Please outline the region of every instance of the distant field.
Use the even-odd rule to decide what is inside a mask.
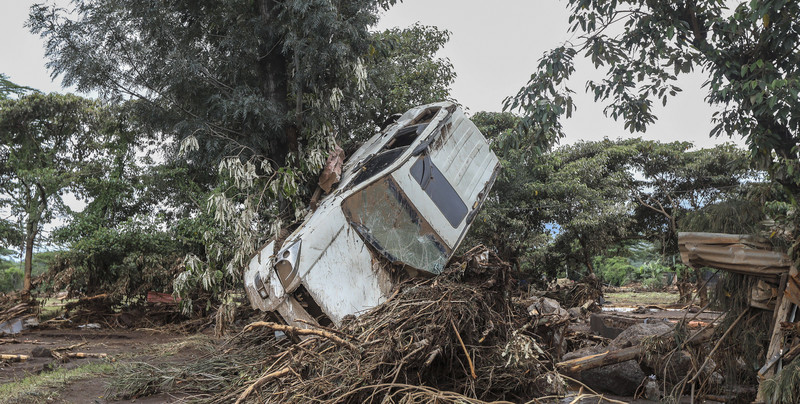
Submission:
[[[655,305],[665,305],[677,302],[679,296],[678,293],[668,292],[620,292],[604,293],[605,299],[611,302],[611,304],[618,306],[635,306],[652,304]]]

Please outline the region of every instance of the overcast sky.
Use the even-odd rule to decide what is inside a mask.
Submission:
[[[377,28],[405,27],[417,22],[452,31],[451,39],[440,54],[451,60],[458,76],[452,88],[453,96],[472,113],[480,111],[500,111],[505,97],[515,94],[526,83],[544,52],[573,38],[567,33],[568,13],[563,0],[500,0],[492,1],[460,0],[406,0],[384,14]],[[570,86],[576,93],[577,110],[571,120],[565,121],[566,143],[584,140],[637,136],[664,141],[685,140],[692,141],[700,148],[730,140],[709,138],[711,110],[703,101],[705,91],[700,88],[704,78],[699,74],[680,83],[684,91],[665,108],[657,108],[659,121],[644,134],[631,134],[623,129],[622,124],[602,116],[602,105],[595,104],[583,91],[586,79],[600,77],[591,64],[579,61],[576,78]],[[0,72],[7,74],[13,82],[46,91],[68,91],[61,88],[59,79],[51,81],[45,63],[42,41],[23,27],[32,0],[0,0]],[[744,144],[737,138],[736,144]]]

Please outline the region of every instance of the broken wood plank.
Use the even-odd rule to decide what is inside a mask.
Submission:
[[[65,347],[60,347],[52,349],[52,351],[62,351],[71,350],[85,345],[88,344],[88,340],[83,342],[75,344]]]
[[[787,280],[787,284],[786,288],[784,292],[784,296],[790,300],[793,304],[800,306],[800,277],[798,274],[790,275]]]

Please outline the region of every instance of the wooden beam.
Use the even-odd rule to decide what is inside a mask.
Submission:
[[[784,343],[784,334],[781,328],[781,322],[787,321],[791,309],[794,305],[791,300],[784,296],[786,291],[787,281],[789,277],[794,277],[798,275],[798,271],[795,265],[791,265],[788,276],[781,277],[781,282],[775,311],[773,317],[772,331],[769,345],[766,357],[766,366],[759,371],[759,387],[755,403],[760,403],[765,402],[765,397],[763,389],[764,385],[763,381],[767,379],[772,378],[775,374],[775,365],[780,359],[781,353]]]

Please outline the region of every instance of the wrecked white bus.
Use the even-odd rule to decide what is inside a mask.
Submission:
[[[339,325],[345,316],[359,314],[379,304],[388,298],[398,278],[389,271],[402,266],[411,276],[440,273],[463,239],[478,210],[489,192],[499,169],[499,162],[483,135],[454,103],[443,102],[416,107],[406,112],[393,124],[362,145],[345,163],[338,187],[323,199],[316,210],[279,246],[273,241],[264,246],[251,260],[244,276],[246,292],[253,307],[265,311],[276,311],[287,323],[300,327],[310,324]]]

